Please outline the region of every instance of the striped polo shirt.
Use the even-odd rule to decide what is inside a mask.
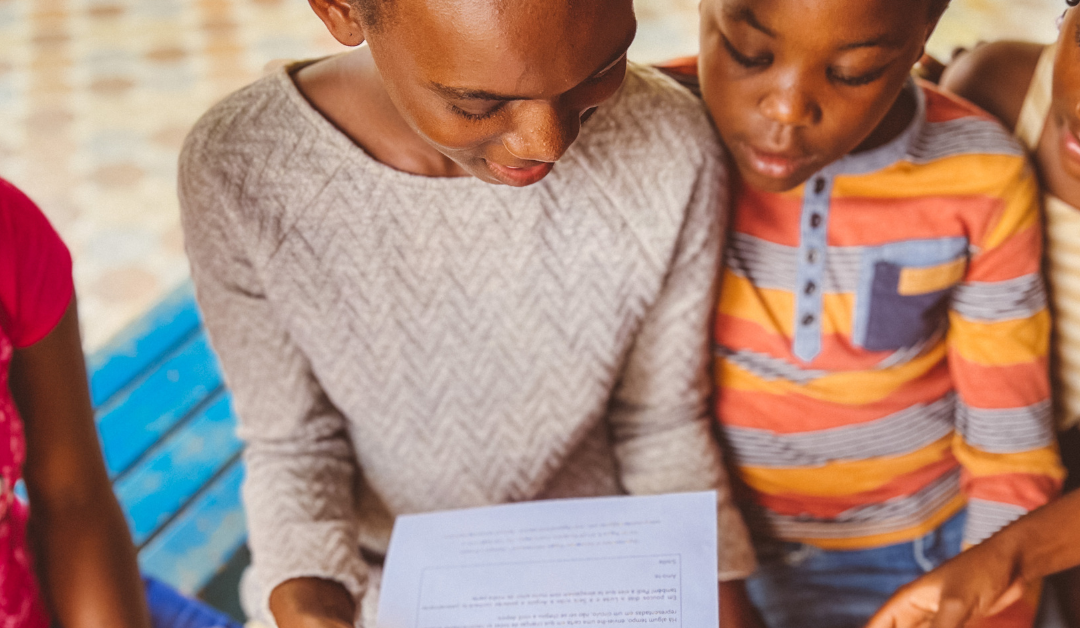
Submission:
[[[1018,143],[985,113],[928,85],[912,84],[918,111],[906,131],[884,146],[837,160],[789,193],[764,193],[744,186],[738,189],[716,325],[717,416],[748,495],[750,524],[776,538],[832,549],[855,549],[908,541],[930,531],[967,506],[965,543],[976,544],[1005,524],[1054,497],[1063,477],[1054,439],[1047,362],[1050,322],[1040,270],[1041,238],[1037,184]]]

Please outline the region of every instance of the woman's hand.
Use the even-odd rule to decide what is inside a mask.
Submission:
[[[988,541],[965,552],[926,575],[901,588],[869,621],[866,628],[959,628],[970,621],[996,614],[1021,598],[1025,591],[1026,582],[1019,576],[1019,553],[1005,542],[994,543]]]
[[[341,584],[334,581],[316,578],[297,578],[286,581],[275,587],[270,596],[270,609],[279,628],[353,628],[356,614],[356,608],[351,596]]]

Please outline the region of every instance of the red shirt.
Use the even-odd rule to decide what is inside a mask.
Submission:
[[[13,493],[14,484],[20,479],[26,452],[23,426],[7,385],[10,361],[14,350],[31,346],[46,336],[57,325],[70,303],[73,293],[71,255],[41,211],[23,194],[7,181],[0,179],[0,590],[0,622],[4,627],[47,628],[49,621],[35,581],[26,533],[27,508]]]

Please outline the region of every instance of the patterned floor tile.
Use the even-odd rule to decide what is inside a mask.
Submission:
[[[216,100],[257,77],[264,66],[274,59],[312,57],[340,50],[303,0],[0,0],[0,174],[26,190],[45,210],[73,251],[86,347],[92,351],[187,277],[175,190],[176,158],[187,128]],[[1059,0],[955,0],[929,48],[936,55],[947,56],[952,47],[1004,36],[1048,40],[1055,36],[1054,18],[1065,6]],[[640,27],[630,56],[645,63],[696,51],[697,0],[637,0]]]

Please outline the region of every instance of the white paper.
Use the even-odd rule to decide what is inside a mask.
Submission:
[[[716,494],[712,492],[635,497],[614,497],[534,502],[397,517],[383,574],[378,613],[378,628],[718,628]]]

